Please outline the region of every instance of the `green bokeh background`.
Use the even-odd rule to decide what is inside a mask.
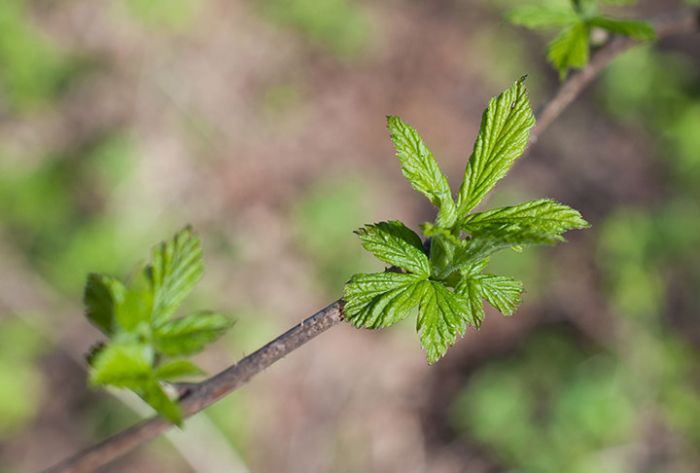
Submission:
[[[81,289],[88,271],[126,276],[155,243],[189,222],[202,234],[207,274],[188,305],[223,309],[237,321],[231,332],[197,360],[215,373],[337,297],[350,274],[382,267],[363,253],[352,231],[364,223],[399,217],[413,227],[434,217],[429,206],[403,182],[384,130],[384,115],[399,113],[421,131],[454,185],[459,180],[487,99],[526,72],[533,103],[539,105],[555,92],[559,79],[543,59],[550,33],[533,33],[506,24],[502,15],[518,1],[189,0],[40,1],[0,0],[0,473],[35,471],[149,414],[136,399],[87,389],[82,354],[100,337],[81,315]],[[379,334],[342,327],[314,342],[204,413],[185,440],[163,439],[120,460],[104,471],[389,471],[573,473],[622,472],[695,472],[700,468],[700,59],[697,37],[681,36],[632,49],[619,57],[539,141],[488,202],[493,206],[546,195],[581,209],[594,226],[562,246],[501,255],[490,264],[493,271],[522,278],[527,290],[520,312],[507,320],[490,311],[482,331],[467,335],[435,368],[426,367],[409,322]],[[685,7],[682,1],[605,2],[609,13],[645,17]]]

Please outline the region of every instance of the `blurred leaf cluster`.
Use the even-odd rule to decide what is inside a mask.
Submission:
[[[566,78],[570,69],[581,69],[588,64],[591,45],[591,31],[596,28],[604,30],[610,33],[626,36],[638,40],[650,40],[655,38],[655,33],[651,25],[643,21],[624,19],[603,14],[600,10],[597,0],[570,0],[565,4],[549,2],[518,7],[508,14],[508,19],[514,24],[533,29],[554,28],[562,28],[548,46],[547,57],[549,61],[559,72],[562,79]],[[630,3],[615,1],[615,4]]]
[[[203,271],[201,244],[199,239],[188,226],[176,234],[172,240],[162,243],[153,249],[150,260],[147,265],[135,273],[127,285],[110,276],[90,273],[85,289],[84,299],[87,318],[109,338],[109,342],[98,345],[89,355],[91,384],[131,389],[163,416],[178,425],[182,424],[182,414],[178,405],[165,392],[161,383],[204,374],[202,370],[185,358],[203,350],[205,346],[220,337],[231,325],[231,321],[221,314],[209,311],[200,311],[178,318],[173,318],[180,305],[201,278]]]

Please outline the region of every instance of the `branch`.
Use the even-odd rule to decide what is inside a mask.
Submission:
[[[180,404],[185,417],[190,417],[246,383],[254,376],[310,340],[342,321],[343,300],[337,300],[261,348],[215,376],[200,383],[177,386],[180,397]],[[83,451],[44,471],[44,473],[88,473],[138,447],[171,428],[172,424],[160,417],[153,417],[127,429]],[[588,66],[568,79],[559,89],[553,98],[542,107],[538,117],[538,123],[531,135],[531,143],[535,142],[542,133],[601,71],[617,55],[639,43],[627,38],[614,37],[594,54]],[[686,10],[652,21],[659,38],[677,34],[700,30],[700,16],[697,10]]]
[[[185,391],[179,402],[185,417],[189,417],[199,412],[244,384],[254,376],[286,355],[342,320],[342,300],[338,300],[305,320],[229,368]],[[81,452],[46,470],[45,473],[85,473],[90,472],[149,441],[172,427],[171,423],[160,417],[153,417],[129,428]]]
[[[530,142],[534,143],[539,137],[552,123],[578,96],[598,75],[613,59],[623,52],[641,43],[626,37],[614,36],[595,53],[586,67],[573,75],[561,85],[554,97],[543,106],[538,114],[537,123],[530,137]],[[678,34],[697,32],[700,28],[700,10],[689,9],[679,11],[651,20],[651,23],[655,29],[658,39]]]

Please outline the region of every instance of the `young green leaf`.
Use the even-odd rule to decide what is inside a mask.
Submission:
[[[93,274],[88,277],[84,295],[87,315],[90,321],[103,331],[112,340],[95,346],[87,357],[90,365],[90,380],[93,385],[109,385],[133,390],[162,415],[178,425],[182,423],[182,415],[177,403],[170,399],[157,382],[202,374],[201,370],[187,360],[162,361],[165,356],[179,356],[198,352],[209,342],[218,338],[232,323],[222,315],[211,312],[201,312],[176,320],[169,319],[202,275],[201,245],[191,228],[187,227],[176,234],[172,240],[161,244],[153,250],[151,263],[135,275],[128,288],[114,278]]]
[[[469,303],[469,309],[468,311],[470,324],[478,328],[479,328],[485,318],[485,314],[483,300],[482,288],[477,278],[467,277],[463,277],[455,287],[454,292],[464,297]]]
[[[110,335],[114,332],[115,308],[123,302],[126,293],[126,289],[120,281],[110,276],[100,274],[90,273],[88,277],[84,291],[84,302],[86,309],[86,315],[89,320],[106,335]]]
[[[438,225],[450,227],[456,218],[455,206],[450,187],[446,177],[444,176],[432,154],[416,131],[397,116],[387,116],[387,126],[390,132],[391,139],[394,144],[397,156],[401,162],[403,174],[415,189],[425,195],[433,204],[439,208],[438,219]]]
[[[402,223],[398,221],[389,221],[366,226],[356,231],[365,249],[373,254],[380,260],[413,273],[427,276],[430,272],[430,265],[427,255],[423,252],[421,238]]]
[[[460,269],[460,272],[463,277],[467,277],[472,276],[479,274],[484,271],[491,258],[487,257],[480,260],[476,260],[475,262],[465,266]]]
[[[177,426],[181,427],[183,422],[182,412],[178,404],[167,396],[160,384],[156,381],[152,379],[144,383],[134,391],[146,402],[161,415]]]
[[[143,273],[139,273],[133,280],[124,294],[123,300],[115,306],[115,318],[120,329],[132,333],[143,333],[151,323],[153,312],[153,290],[150,284],[146,279]]]
[[[508,171],[516,159],[521,156],[527,146],[530,129],[534,126],[535,120],[527,95],[523,77],[512,86],[497,97],[492,99],[483,115],[480,128],[472,154],[467,164],[464,181],[460,189],[457,204],[459,217],[465,217]]]
[[[153,351],[149,346],[141,343],[127,342],[121,343],[115,342],[103,347],[92,359],[90,374],[90,382],[94,385],[111,385],[116,387],[133,389],[137,388],[152,377],[152,371]]]
[[[565,205],[549,199],[540,199],[512,206],[505,207],[468,215],[459,222],[459,227],[468,232],[478,232],[483,226],[504,225],[509,225],[513,224],[524,225],[534,231],[547,234],[558,235],[569,230],[586,228],[590,225],[584,220],[579,212]]]
[[[462,246],[457,248],[450,267],[446,268],[445,277],[455,271],[464,272],[496,252],[513,247],[520,247],[532,245],[542,245],[552,244],[564,240],[560,236],[542,232],[526,225],[506,225],[482,226],[478,232],[473,233],[473,237],[465,241]]]
[[[428,275],[423,275],[389,272],[361,274],[355,274],[346,285],[344,291],[344,312],[346,320],[357,327],[374,328],[388,327],[407,317],[411,310],[418,305],[424,289],[422,283]]]
[[[586,22],[580,21],[566,28],[559,33],[549,45],[548,50],[547,57],[550,62],[559,72],[562,79],[567,76],[569,69],[585,67],[588,62],[589,56],[589,27]]]
[[[463,335],[470,317],[471,304],[467,298],[452,292],[439,282],[429,281],[426,285],[419,306],[417,325],[421,344],[426,351],[427,359],[430,364],[434,363],[444,355],[449,347],[454,344],[458,335]]]
[[[171,317],[177,308],[201,278],[203,271],[201,243],[198,237],[194,233],[192,228],[188,226],[177,233],[171,241],[161,243],[152,252],[151,262],[146,271],[153,287],[154,301],[153,313],[154,323],[159,324]]]
[[[157,367],[154,372],[155,379],[165,381],[171,381],[185,377],[190,377],[199,376],[205,374],[203,370],[193,363],[187,360],[176,360],[167,362]]]
[[[473,278],[478,285],[483,296],[489,303],[492,306],[503,314],[508,316],[512,315],[519,304],[523,289],[523,285],[521,281],[505,276],[487,275],[479,275]]]
[[[648,22],[635,20],[618,19],[604,16],[596,16],[589,20],[589,25],[602,28],[608,31],[638,40],[652,40],[656,38],[656,34],[654,29]]]
[[[577,21],[578,16],[572,8],[541,5],[526,5],[514,9],[506,16],[511,23],[529,28],[536,28],[560,26],[567,26]]]
[[[232,321],[223,315],[215,312],[207,311],[201,311],[185,317],[169,321],[155,328],[153,336],[153,342],[156,349],[166,355],[171,356],[191,355],[202,350],[204,346],[220,337],[226,330],[232,326]]]

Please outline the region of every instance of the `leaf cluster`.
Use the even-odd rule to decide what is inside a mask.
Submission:
[[[391,267],[386,272],[354,275],[344,288],[345,318],[355,326],[374,329],[391,326],[417,310],[417,331],[429,363],[436,362],[469,326],[479,327],[484,319],[484,300],[505,315],[513,315],[523,291],[523,284],[515,279],[485,272],[491,255],[501,250],[537,244],[551,244],[563,240],[562,234],[568,230],[584,228],[589,225],[576,210],[552,200],[542,199],[476,213],[474,209],[524,152],[535,120],[522,78],[490,102],[482,118],[480,129],[455,201],[448,182],[426,144],[414,129],[396,116],[387,117],[388,128],[405,177],[415,189],[426,196],[437,208],[436,222],[422,224],[423,235],[428,238],[425,245],[420,236],[398,220],[367,225],[357,231],[363,247]]]
[[[571,0],[568,5],[555,6],[549,5],[529,5],[518,7],[509,13],[508,18],[512,23],[532,29],[551,28],[560,28],[559,34],[549,43],[547,55],[548,60],[559,72],[562,79],[566,78],[570,69],[577,69],[585,67],[589,60],[592,29],[597,28],[616,34],[629,37],[636,40],[653,40],[656,36],[654,29],[649,22],[611,17],[600,12],[597,0]]]
[[[159,413],[174,423],[181,425],[182,414],[177,403],[168,397],[161,383],[204,374],[202,370],[185,358],[200,351],[209,343],[221,336],[232,324],[231,320],[219,313],[208,311],[195,312],[179,318],[175,317],[177,309],[202,276],[203,271],[201,242],[189,226],[177,233],[172,240],[160,244],[152,250],[150,261],[132,277],[128,284],[108,275],[89,274],[84,292],[84,300],[87,318],[109,338],[108,342],[97,346],[88,356],[90,368],[89,377],[91,384],[130,389],[140,396]]]

